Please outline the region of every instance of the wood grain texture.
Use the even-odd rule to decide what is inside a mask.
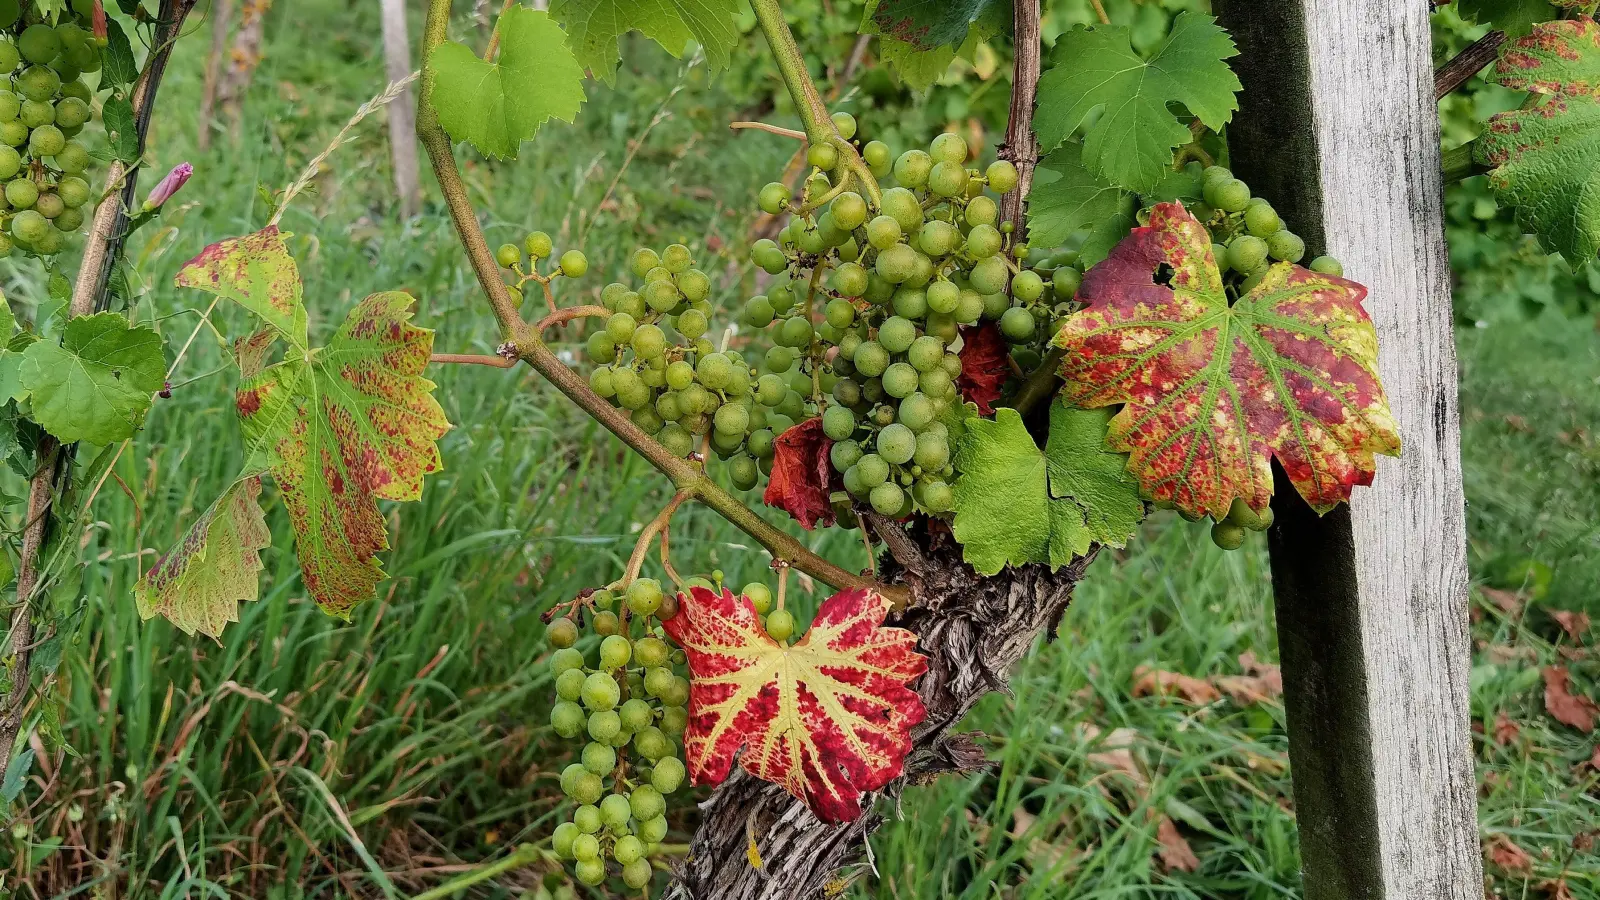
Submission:
[[[408,219],[416,215],[420,207],[421,195],[415,124],[415,94],[408,86],[403,94],[389,103],[387,108],[392,166],[401,217]],[[382,32],[385,55],[385,68],[387,79],[391,83],[406,79],[412,70],[412,65],[405,0],[382,0]]]

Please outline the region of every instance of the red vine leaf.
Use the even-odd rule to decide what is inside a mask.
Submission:
[[[829,457],[833,442],[823,433],[821,417],[816,417],[791,427],[778,436],[775,442],[773,465],[763,500],[768,505],[785,510],[807,530],[812,530],[819,521],[825,526],[834,524],[835,519],[830,500],[830,483],[833,473]]]
[[[1008,359],[1008,347],[995,322],[986,322],[981,325],[961,328],[963,347],[959,354],[961,372],[956,381],[963,399],[974,403],[981,415],[993,415],[994,403],[1001,397],[1003,385],[1012,374]]]
[[[742,768],[756,777],[780,785],[826,822],[851,821],[861,814],[860,794],[881,788],[900,774],[911,745],[909,730],[925,717],[923,703],[907,684],[927,670],[927,658],[916,652],[913,632],[882,625],[891,605],[877,592],[858,588],[839,592],[824,602],[807,634],[794,645],[779,644],[767,634],[749,601],[724,589],[720,594],[696,586],[679,599],[679,613],[663,623],[667,633],[686,653],[691,674],[689,719],[684,742],[689,772],[695,784],[718,784],[725,780],[737,755]]]
[[[1348,499],[1353,484],[1370,484],[1375,470],[1374,453],[1399,454],[1400,440],[1376,369],[1377,335],[1362,304],[1366,291],[1360,284],[1283,263],[1275,264],[1253,290],[1230,305],[1205,228],[1176,201],[1153,207],[1149,226],[1138,228],[1085,277],[1077,297],[1088,304],[1057,333],[1056,344],[1068,351],[1063,366],[1065,399],[1086,408],[1126,404],[1110,423],[1108,445],[1130,455],[1129,468],[1151,499],[1171,502],[1185,514],[1226,516],[1233,498],[1242,498],[1257,512],[1266,509],[1272,494],[1271,460],[1276,457],[1305,501],[1321,513]]]

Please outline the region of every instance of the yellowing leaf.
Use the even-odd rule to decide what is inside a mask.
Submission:
[[[303,349],[308,346],[306,311],[302,302],[302,285],[295,262],[285,246],[283,236],[274,225],[259,232],[221,241],[207,247],[180,270],[176,279],[177,286],[196,288],[236,302],[259,317],[293,346]]]
[[[159,559],[135,587],[136,602],[142,619],[163,615],[188,635],[197,632],[218,638],[226,624],[238,621],[238,604],[259,599],[260,550],[270,546],[271,535],[258,502],[261,487],[259,477],[246,477],[236,482],[195,522],[180,544]]]
[[[861,815],[860,793],[879,789],[900,774],[911,745],[909,730],[925,717],[925,708],[907,684],[927,670],[926,658],[914,650],[916,635],[903,629],[881,626],[890,604],[881,594],[863,589],[844,590],[824,602],[806,636],[790,647],[768,637],[749,601],[726,590],[719,594],[697,587],[679,598],[679,613],[664,622],[666,633],[685,650],[691,674],[689,720],[684,742],[689,772],[696,784],[717,784],[726,779],[736,756],[746,772],[784,787],[826,822],[843,822]]]

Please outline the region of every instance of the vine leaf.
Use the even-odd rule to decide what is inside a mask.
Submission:
[[[920,51],[930,51],[942,47],[960,47],[974,28],[987,36],[1010,29],[1011,4],[994,0],[880,0],[870,14],[870,19],[879,34],[903,42]]]
[[[32,342],[23,353],[19,376],[20,386],[31,395],[32,419],[61,442],[87,441],[98,444],[108,444],[131,437],[141,425],[156,392],[163,388],[166,367],[160,334],[145,326],[131,327],[120,314],[107,312],[72,318],[66,324],[61,342],[47,340]]]
[[[1154,205],[1148,226],[1135,229],[1105,261],[1088,271],[1077,296],[1087,307],[1071,316],[1054,339],[1065,350],[1063,397],[1086,409],[1125,403],[1109,424],[1109,447],[1130,454],[1128,466],[1147,495],[1192,516],[1226,516],[1234,498],[1243,498],[1255,511],[1264,511],[1272,495],[1271,461],[1275,456],[1305,501],[1321,513],[1348,499],[1354,484],[1371,484],[1375,453],[1398,455],[1401,443],[1376,368],[1377,336],[1362,303],[1367,290],[1359,284],[1283,263],[1275,263],[1258,285],[1230,306],[1205,228],[1178,202]]]
[[[1177,101],[1204,124],[1217,131],[1232,118],[1241,84],[1225,61],[1238,53],[1230,37],[1210,16],[1186,11],[1176,16],[1170,34],[1147,62],[1132,49],[1129,30],[1122,26],[1079,26],[1060,36],[1053,50],[1050,69],[1040,79],[1035,129],[1045,152],[1057,148],[1079,129],[1084,127],[1083,163],[1091,173],[1123,188],[1141,192],[1155,189],[1171,166],[1173,150],[1193,139],[1190,131],[1167,106]],[[1096,110],[1102,111],[1098,119],[1088,124]]]
[[[1044,157],[1037,169],[1027,200],[1029,238],[1035,245],[1050,247],[1063,245],[1073,235],[1085,231],[1089,232],[1079,252],[1079,265],[1086,268],[1100,261],[1134,227],[1136,202],[1133,194],[1090,172],[1082,160],[1082,144],[1072,140]]]
[[[763,500],[767,505],[785,510],[805,529],[812,530],[819,521],[824,525],[832,525],[835,519],[830,500],[830,488],[833,472],[829,456],[833,442],[823,433],[821,417],[815,417],[785,430],[775,441],[773,465]]]
[[[572,123],[584,99],[583,69],[566,45],[566,35],[547,13],[512,3],[501,16],[495,28],[499,38],[499,56],[490,63],[459,42],[443,42],[432,51],[430,61],[433,80],[432,103],[441,124],[453,139],[469,142],[486,156],[514,159],[522,142],[532,138],[543,123],[553,117]]]
[[[176,278],[177,286],[199,289],[236,302],[260,318],[293,346],[304,351],[308,346],[307,314],[302,301],[302,285],[295,262],[284,242],[284,236],[275,225],[261,231],[211,244],[184,266]]]
[[[1050,434],[1045,451],[1038,447],[1015,409],[999,408],[993,420],[971,419],[957,445],[955,466],[961,473],[954,486],[953,533],[963,549],[963,559],[982,575],[993,575],[1005,567],[1043,562],[1055,570],[1088,551],[1092,541],[1123,547],[1143,513],[1136,485],[1125,473],[1126,456],[1105,451],[1105,417],[1097,412],[1078,410],[1057,402],[1051,408]]]
[[[1011,376],[1008,347],[997,326],[992,322],[961,328],[963,345],[959,355],[961,371],[957,378],[957,385],[964,400],[973,403],[980,415],[991,415],[994,411],[994,404],[1001,397],[1003,385]]]
[[[1459,0],[1458,12],[1464,18],[1506,33],[1508,38],[1516,38],[1527,34],[1536,23],[1550,19],[1554,13],[1549,0]]]
[[[1515,207],[1518,225],[1537,235],[1546,250],[1560,253],[1575,270],[1583,267],[1600,252],[1600,96],[1600,25],[1586,16],[1536,25],[1531,34],[1504,46],[1492,77],[1501,85],[1546,97],[1540,105],[1503,112],[1492,117],[1474,152],[1480,163],[1493,167],[1488,179],[1500,203]]]
[[[436,442],[450,427],[423,373],[432,352],[432,332],[410,324],[412,297],[399,291],[371,295],[353,308],[326,347],[291,346],[279,363],[265,365],[275,332],[264,329],[236,344],[242,379],[234,401],[246,434],[246,475],[271,474],[287,506],[304,583],[312,596],[328,613],[347,618],[352,605],[371,596],[383,574],[375,555],[389,546],[377,500],[417,500],[424,476],[442,468]],[[207,248],[179,273],[179,281],[212,291],[282,320],[283,306],[263,302],[266,297],[300,297],[300,277],[293,259],[277,236],[260,234]]]
[[[731,51],[741,37],[736,22],[742,5],[738,0],[553,0],[550,14],[567,30],[568,42],[578,62],[607,84],[615,84],[620,38],[630,30],[638,30],[676,57],[681,56],[690,40],[698,42],[714,68],[725,68],[731,62]]]
[[[784,788],[826,822],[847,822],[861,815],[860,794],[881,788],[902,772],[911,744],[909,730],[925,718],[924,704],[908,684],[927,670],[927,658],[915,651],[916,636],[908,630],[882,626],[891,604],[879,592],[859,588],[842,591],[825,600],[806,635],[790,647],[768,636],[749,599],[693,586],[687,596],[680,595],[678,613],[663,623],[666,633],[686,652],[690,673],[690,707],[684,745],[689,772],[695,784],[720,784],[728,775],[736,756],[746,772]]]
[[[37,339],[31,333],[18,329],[15,317],[6,299],[0,293],[0,405],[9,400],[20,400],[27,396],[27,391],[21,384],[21,372],[24,350]]]
[[[227,623],[238,621],[238,604],[259,599],[260,550],[270,546],[271,534],[258,501],[261,488],[260,477],[249,476],[236,481],[192,526],[180,543],[165,555],[140,580],[135,587],[136,604],[143,620],[162,614],[186,634],[198,632],[218,639]]]

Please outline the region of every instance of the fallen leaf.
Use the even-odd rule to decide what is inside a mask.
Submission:
[[[1576,900],[1565,878],[1558,878],[1541,882],[1540,886],[1550,900]]]
[[[1517,592],[1510,591],[1483,586],[1480,590],[1484,597],[1509,616],[1515,616],[1520,612],[1526,599]]]
[[[1011,375],[1007,345],[997,326],[992,321],[979,326],[974,326],[961,329],[963,344],[959,357],[962,367],[956,383],[964,399],[974,403],[981,415],[993,415],[993,404],[1001,397],[1003,384]]]
[[[1162,816],[1159,821],[1157,830],[1158,856],[1165,870],[1169,872],[1173,871],[1196,872],[1200,866],[1199,860],[1170,817]]]
[[[1532,870],[1533,858],[1510,838],[1502,833],[1490,836],[1484,849],[1486,857],[1492,865],[1508,873],[1528,873]]]
[[[1579,611],[1551,610],[1549,614],[1572,640],[1575,643],[1581,644],[1583,637],[1591,626],[1590,616],[1585,612]]]
[[[1213,679],[1215,686],[1228,695],[1237,704],[1243,706],[1261,702],[1281,696],[1284,688],[1280,666],[1259,661],[1251,650],[1239,655],[1239,663],[1247,674],[1236,676],[1220,676]]]
[[[1596,716],[1600,714],[1600,707],[1590,698],[1581,694],[1574,695],[1570,691],[1570,678],[1565,666],[1548,666],[1541,671],[1545,685],[1544,700],[1547,711],[1557,720],[1587,733],[1594,729]]]
[[[1493,739],[1495,744],[1503,746],[1512,743],[1520,735],[1520,727],[1502,710],[1496,713],[1493,730]]]
[[[1206,705],[1221,699],[1221,694],[1216,687],[1204,680],[1179,673],[1139,666],[1133,672],[1135,680],[1132,689],[1132,696],[1139,697],[1154,695],[1177,695],[1193,705]]]
[[[1530,661],[1537,658],[1537,653],[1530,647],[1524,647],[1502,644],[1489,644],[1484,648],[1484,652],[1489,661],[1501,665],[1519,661]]]
[[[812,530],[819,521],[825,526],[834,524],[835,519],[830,500],[830,483],[833,472],[829,456],[833,442],[823,433],[821,417],[816,417],[791,427],[778,436],[775,442],[773,465],[763,500],[767,505],[785,510],[805,529]]]
[[[1148,786],[1148,781],[1131,751],[1137,739],[1137,733],[1133,728],[1116,728],[1097,743],[1103,750],[1087,754],[1087,761],[1100,768],[1127,776],[1141,793]],[[1080,728],[1085,741],[1094,744],[1101,736],[1101,730],[1092,724],[1086,723]]]
[[[1600,772],[1600,744],[1597,744],[1587,764],[1597,772]]]

